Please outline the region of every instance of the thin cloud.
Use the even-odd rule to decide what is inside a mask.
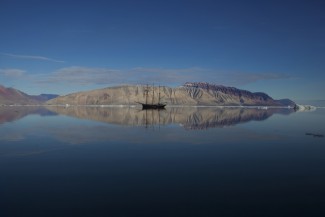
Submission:
[[[25,70],[17,69],[0,69],[0,75],[2,75],[6,77],[13,78],[19,78],[23,76],[24,76],[25,72],[26,72]]]
[[[64,63],[65,61],[53,59],[54,58],[50,58],[42,56],[25,55],[21,55],[8,53],[0,53],[1,55],[13,58],[20,59],[32,60],[41,61],[46,61],[60,63]]]
[[[58,69],[48,75],[39,76],[38,83],[67,83],[75,85],[107,85],[130,84],[137,84],[158,83],[164,85],[177,85],[193,81],[203,81],[230,86],[238,86],[256,82],[263,80],[274,80],[287,79],[292,78],[286,74],[276,73],[258,73],[236,72],[230,72],[218,71],[201,68],[150,68],[140,67],[129,69],[120,70],[108,68],[98,68],[75,66]]]
[[[231,80],[234,84],[235,85],[243,85],[260,81],[267,80],[277,80],[288,79],[292,78],[291,76],[281,73],[247,73],[238,72],[234,73],[230,73],[229,77],[233,79]]]
[[[188,81],[195,80],[199,78],[202,73],[203,75],[206,70],[207,69],[195,68],[178,68],[174,69],[158,68],[145,68],[139,67],[137,68],[131,69],[129,72],[132,77],[135,78],[135,82],[142,83],[152,83],[156,82],[164,84],[168,84],[173,83],[171,84],[180,83],[184,83]]]
[[[104,68],[97,68],[85,67],[73,66],[71,67],[67,67],[59,69],[50,74],[43,82],[47,83],[48,82],[66,82],[70,83],[83,85],[102,84],[107,84],[113,82],[115,82],[121,79],[123,79],[124,76],[121,75],[121,71],[112,69]]]
[[[150,83],[152,82],[164,84],[173,83],[183,83],[189,80],[194,80],[193,74],[199,74],[203,70],[194,68],[184,69],[171,69],[149,68],[136,68],[123,70],[119,70],[107,68],[95,68],[87,67],[73,66],[59,69],[55,71],[48,76],[44,75],[42,80],[38,81],[41,83],[65,82],[70,84],[91,85],[102,85],[125,84],[137,84]]]

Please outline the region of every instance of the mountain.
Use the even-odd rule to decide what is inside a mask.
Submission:
[[[55,98],[59,96],[60,95],[54,94],[42,94],[35,96],[31,96],[35,98],[33,99],[37,99],[36,100],[44,102]]]
[[[7,88],[1,85],[0,86],[0,105],[10,105],[14,104],[23,105],[30,105],[41,104],[45,102],[58,96],[59,95],[49,94],[43,94],[36,96],[29,95],[21,91],[14,88]]]
[[[205,82],[186,82],[183,86],[188,88],[192,91],[189,92],[196,92],[198,89],[203,90],[211,94],[216,97],[217,102],[222,104],[223,103],[227,104],[228,101],[230,101],[236,105],[241,105],[245,106],[255,105],[288,106],[295,106],[295,102],[289,99],[285,99],[275,100],[268,95],[262,92],[257,92],[253,93],[249,91],[245,90],[238,89],[234,87],[228,87],[221,85],[210,84]]]
[[[241,90],[233,87],[227,87],[220,85],[208,84],[210,83],[186,82],[183,86],[174,88],[163,86],[165,87],[151,87],[149,93],[149,99],[152,100],[157,101],[160,93],[161,102],[165,102],[169,105],[184,105],[211,106],[215,105],[232,106],[295,106],[294,102],[290,100],[275,100],[266,94],[264,93],[253,93],[245,90]],[[61,96],[48,101],[46,104],[55,105],[65,104],[76,105],[136,105],[136,102],[145,102],[145,96],[146,86],[140,85],[126,85],[124,86],[111,87],[83,92],[73,93],[65,96]]]

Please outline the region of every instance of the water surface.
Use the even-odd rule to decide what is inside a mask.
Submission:
[[[201,108],[193,107],[171,108],[161,111],[143,111],[137,108],[101,107],[3,107],[0,111],[0,216],[13,216],[324,216],[325,192],[325,137],[317,136],[325,133],[325,110],[319,109],[313,112],[294,112],[288,109],[234,108]]]

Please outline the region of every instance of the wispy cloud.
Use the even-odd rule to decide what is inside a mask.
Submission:
[[[26,55],[22,55],[7,53],[0,53],[1,55],[13,58],[20,59],[32,60],[41,61],[46,61],[59,63],[63,63],[65,62],[61,60],[57,60],[55,59],[42,56]]]
[[[233,85],[238,86],[265,80],[274,80],[289,79],[293,77],[283,73],[265,72],[256,73],[244,72],[225,72],[223,73],[216,73],[216,76],[220,78],[220,80],[221,80],[231,85]]]
[[[87,67],[73,66],[59,69],[47,76],[43,76],[43,79],[39,81],[42,83],[67,82],[71,84],[90,85],[106,85],[132,83],[150,83],[152,82],[169,84],[167,83],[176,83],[180,82],[182,83],[189,80],[193,80],[193,76],[203,70],[198,68],[178,69],[145,68],[139,67],[137,68],[121,70],[106,68],[95,68]]]
[[[46,83],[59,82],[66,82],[72,84],[86,85],[99,84],[106,84],[118,82],[124,78],[121,71],[112,69],[104,68],[81,67],[79,66],[74,66],[70,67],[67,67],[59,69],[44,77],[46,78],[41,81]]]
[[[75,85],[105,85],[128,84],[135,84],[158,83],[165,85],[173,85],[182,84],[189,81],[204,81],[226,85],[238,86],[263,80],[270,80],[289,79],[290,76],[280,73],[259,73],[237,72],[230,72],[220,71],[202,68],[150,68],[140,67],[129,69],[123,69],[99,68],[76,66],[72,66],[59,69],[49,74],[41,76],[37,79],[38,83],[67,83]]]
[[[26,72],[25,70],[17,69],[0,69],[0,75],[2,75],[6,77],[13,78],[19,78],[23,76],[24,76],[25,72]]]
[[[135,79],[134,82],[145,83],[149,83],[156,82],[168,84],[171,83],[173,84],[178,83],[183,83],[187,81],[197,80],[200,76],[200,74],[203,74],[206,70],[207,69],[197,68],[172,68],[168,69],[164,68],[153,68],[137,67],[139,68],[134,68],[129,71],[130,75],[131,76]]]
[[[45,89],[51,92],[62,94],[79,91],[126,84],[150,84],[155,83],[156,85],[177,86],[184,84],[186,82],[208,82],[228,86],[241,87],[245,85],[261,81],[291,79],[292,77],[282,73],[264,73],[234,72],[215,70],[203,68],[154,68],[140,67],[128,69],[117,69],[101,67],[94,67],[72,66],[70,67],[63,67],[51,72],[39,74],[29,73],[20,69],[0,69],[0,77],[6,78],[17,83],[28,85],[34,89],[39,89],[40,92]]]

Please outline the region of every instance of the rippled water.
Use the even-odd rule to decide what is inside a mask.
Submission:
[[[160,111],[151,110],[143,111],[137,108],[102,107],[8,107],[2,106],[0,112],[0,216],[205,216],[325,216],[325,137],[325,110],[321,109],[311,112],[295,112],[289,109],[238,108],[200,108],[194,107],[170,108]]]

